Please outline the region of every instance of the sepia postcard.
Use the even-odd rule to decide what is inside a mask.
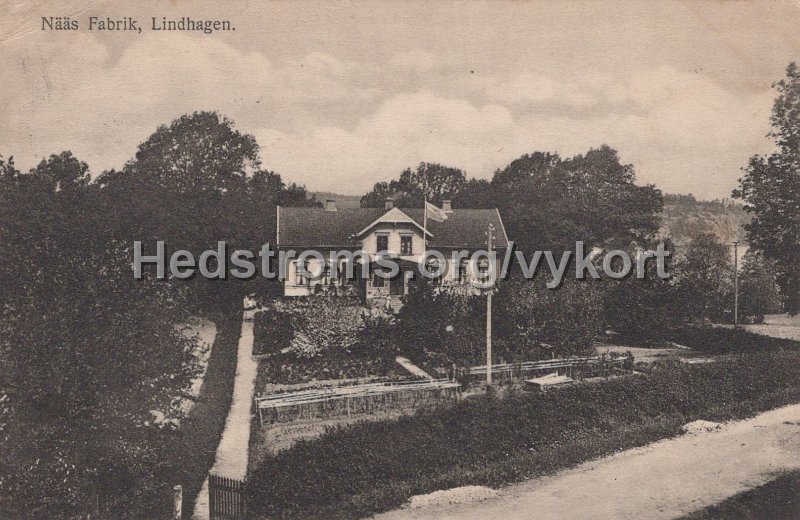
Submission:
[[[0,0],[0,519],[148,519],[617,520],[800,519],[800,2],[796,0],[439,0],[434,2],[389,0]]]

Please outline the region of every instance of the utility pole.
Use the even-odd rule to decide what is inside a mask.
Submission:
[[[739,299],[738,287],[738,240],[733,242],[734,250],[734,328],[738,330],[738,297]]]
[[[486,378],[487,392],[492,384],[492,296],[493,288],[491,285],[487,288],[486,327]],[[495,230],[493,224],[489,223],[487,233],[487,250],[488,254],[487,263],[487,269],[486,273],[488,278],[490,270],[494,268],[491,264],[491,255],[493,247],[493,234]]]

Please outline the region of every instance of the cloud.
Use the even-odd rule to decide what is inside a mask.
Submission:
[[[582,84],[566,83],[557,81],[549,77],[526,72],[521,72],[507,79],[501,78],[485,78],[482,87],[484,93],[488,98],[513,105],[548,105],[553,106],[564,105],[571,108],[578,109],[590,108],[598,103],[594,93]]]
[[[588,70],[575,78],[521,71],[506,74],[503,70],[452,73],[438,57],[419,47],[396,53],[385,63],[363,63],[318,50],[272,60],[263,52],[234,47],[222,39],[176,33],[165,39],[148,33],[117,49],[83,31],[66,36],[38,35],[35,45],[23,39],[6,42],[0,61],[7,87],[0,97],[5,116],[0,122],[5,155],[14,154],[20,167],[30,167],[44,155],[70,149],[96,172],[123,164],[157,126],[194,110],[217,110],[234,119],[241,130],[255,134],[261,146],[265,166],[280,172],[285,180],[306,183],[310,188],[362,194],[375,182],[396,177],[402,169],[426,160],[463,168],[468,174],[485,178],[523,153],[549,149],[569,156],[606,143],[618,149],[624,161],[633,163],[642,182],[654,182],[668,191],[693,191],[699,196],[721,196],[731,189],[749,155],[769,149],[765,136],[773,93],[767,90],[736,90],[711,77],[660,65],[619,76]]]
[[[396,53],[389,61],[389,65],[393,68],[406,72],[426,72],[433,69],[438,65],[437,60],[434,55],[429,52],[418,48],[407,51]]]
[[[597,77],[589,88],[597,102],[604,100],[603,110],[553,110],[552,104],[539,111],[528,105],[526,110],[513,109],[517,97],[507,97],[508,107],[496,101],[501,98],[488,89],[482,102],[443,96],[425,90],[412,93],[399,93],[385,100],[351,129],[330,126],[299,134],[277,134],[264,127],[255,133],[268,151],[266,161],[287,177],[317,189],[354,193],[365,192],[374,181],[395,178],[402,169],[425,160],[463,168],[471,175],[485,178],[520,155],[538,150],[557,151],[563,155],[573,155],[606,143],[618,149],[624,162],[633,163],[641,183],[653,183],[670,192],[693,192],[699,196],[726,196],[750,154],[767,151],[769,144],[764,138],[771,99],[770,92],[744,94],[727,91],[713,80],[671,69],[645,70],[623,82],[607,77]],[[560,103],[565,100],[558,83],[541,79],[526,95],[520,102]],[[484,86],[501,84],[483,79]]]

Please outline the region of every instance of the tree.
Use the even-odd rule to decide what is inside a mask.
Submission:
[[[620,164],[617,152],[604,144],[599,148],[589,150],[586,154],[563,159],[556,154],[538,152],[520,157],[501,170],[496,171],[492,180],[489,199],[499,207],[509,236],[523,251],[572,249],[576,240],[581,240],[590,245],[626,247],[633,243],[643,244],[653,237],[658,229],[663,202],[661,193],[651,185],[636,186],[633,166]],[[463,207],[463,202],[457,199],[456,204]],[[488,197],[481,195],[483,201]]]
[[[257,251],[265,243],[274,242],[276,234],[276,205],[319,205],[316,200],[309,197],[304,187],[285,183],[277,173],[261,168],[258,145],[253,136],[239,132],[232,121],[213,112],[195,112],[161,126],[139,146],[136,156],[120,171],[103,172],[97,182],[110,218],[102,224],[108,235],[123,241],[140,240],[145,246],[145,254],[154,249],[156,241],[164,240],[168,256],[175,250],[203,251],[216,246],[219,240],[225,241],[229,252],[239,249]],[[178,283],[193,287],[196,304],[207,308],[239,305],[245,294],[264,290],[269,282],[260,276],[246,280],[232,279],[208,281],[201,277]]]
[[[408,168],[403,171],[398,179],[388,182],[380,182],[375,184],[372,191],[363,196],[361,200],[361,207],[383,207],[386,199],[390,198],[394,200],[396,205],[400,207],[422,207],[424,199],[438,205],[445,199],[453,199],[459,192],[466,181],[465,173],[459,169],[445,166],[438,164],[421,162],[414,171]]]
[[[493,331],[497,337],[498,355],[509,361],[525,361],[559,356],[580,355],[594,352],[593,342],[603,331],[602,289],[596,284],[568,279],[557,289],[548,289],[542,279],[529,280],[517,278],[499,285]]]
[[[770,121],[773,129],[767,135],[775,141],[778,151],[768,156],[753,156],[745,168],[738,188],[733,192],[733,196],[746,202],[746,210],[752,214],[751,223],[746,226],[748,241],[752,247],[763,252],[766,258],[775,261],[778,282],[786,298],[786,311],[796,315],[800,310],[800,204],[800,103],[800,68],[793,62],[786,68],[786,77],[772,85],[779,92],[774,102]]]
[[[0,385],[4,396],[3,413],[11,417],[4,432],[9,440],[0,468],[0,487],[0,511],[15,517],[85,517],[100,487],[126,500],[112,515],[120,518],[144,511],[137,506],[153,507],[158,473],[167,470],[157,458],[166,439],[147,426],[151,409],[169,410],[174,396],[180,395],[196,372],[191,342],[180,336],[174,325],[186,319],[185,292],[162,282],[133,280],[130,268],[131,246],[103,235],[103,222],[109,218],[98,187],[89,183],[88,166],[66,152],[46,159],[28,174],[9,173],[8,162],[0,179],[0,241],[4,246],[0,274]]]
[[[733,300],[733,265],[730,251],[726,245],[719,243],[713,234],[700,234],[691,241],[684,258],[676,264],[676,283],[678,284],[679,298],[686,311],[687,315],[700,321],[712,320],[719,321],[729,315]]]
[[[740,316],[743,320],[759,323],[763,321],[764,315],[780,313],[783,307],[783,299],[778,286],[774,268],[772,262],[764,258],[762,253],[750,250],[744,256],[740,275],[739,288],[739,310]]]
[[[677,328],[687,320],[689,316],[675,276],[665,279],[658,277],[656,261],[648,260],[645,264],[644,279],[639,279],[634,275],[618,280],[608,280],[603,298],[603,308],[606,323],[615,332],[620,334],[623,340],[637,344],[646,344],[659,345],[665,341],[669,332]],[[672,253],[666,260],[665,271],[673,274],[674,249],[671,242],[667,241],[664,247]]]

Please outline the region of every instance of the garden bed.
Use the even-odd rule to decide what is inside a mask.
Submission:
[[[249,489],[252,510],[263,516],[287,518],[352,518],[399,507],[411,496],[464,485],[486,485],[494,487],[553,472],[570,465],[681,433],[681,425],[699,419],[720,421],[745,417],[763,410],[800,401],[800,351],[788,350],[743,355],[713,364],[654,363],[643,376],[590,384],[580,384],[544,395],[509,392],[503,399],[481,396],[457,404],[419,412],[414,416],[336,429],[315,440],[300,443],[267,459],[252,472]]]

